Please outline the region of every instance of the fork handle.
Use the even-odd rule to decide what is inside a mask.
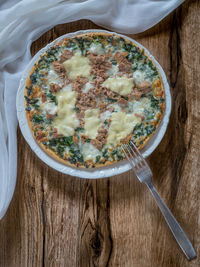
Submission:
[[[186,256],[188,260],[190,260],[196,257],[196,253],[190,241],[187,237],[183,230],[179,224],[166,205],[160,196],[155,188],[152,183],[146,183],[146,184],[150,190],[164,217],[171,231],[180,247]]]

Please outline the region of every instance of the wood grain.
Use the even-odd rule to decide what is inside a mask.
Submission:
[[[172,98],[172,113],[167,131],[160,145],[148,160],[154,174],[153,181],[159,192],[184,229],[196,249],[198,256],[195,260],[188,262],[177,245],[156,205],[147,189],[129,172],[108,179],[92,180],[75,178],[61,174],[50,168],[39,160],[26,143],[19,130],[18,133],[18,175],[17,184],[14,196],[6,216],[0,222],[0,267],[80,266],[85,267],[89,266],[168,267],[200,267],[200,230],[199,213],[200,201],[199,197],[200,187],[200,76],[199,68],[200,62],[200,30],[199,1],[186,1],[182,6],[153,28],[141,34],[129,35],[149,49],[165,70],[171,88]],[[33,43],[31,50],[33,55],[45,45],[59,36],[68,32],[84,29],[100,27],[86,20],[76,22],[57,26],[46,33]]]

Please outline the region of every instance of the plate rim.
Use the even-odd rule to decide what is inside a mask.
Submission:
[[[158,69],[163,81],[163,86],[164,84],[166,106],[164,115],[160,124],[156,132],[147,144],[141,151],[145,158],[149,156],[158,146],[165,134],[169,120],[171,112],[171,97],[170,88],[164,71],[161,66],[157,61],[145,47],[136,41],[132,38],[125,35],[110,31],[98,29],[89,29],[87,30],[81,30],[65,34],[57,38],[53,41],[38,51],[33,57],[25,68],[21,77],[17,94],[16,102],[17,116],[21,132],[29,146],[40,159],[49,166],[58,171],[65,174],[81,178],[94,179],[105,178],[120,174],[125,172],[131,169],[131,168],[127,160],[122,161],[105,167],[101,167],[92,169],[84,169],[72,167],[63,164],[57,161],[51,157],[39,146],[35,140],[29,127],[27,119],[25,114],[24,103],[24,89],[27,76],[33,66],[40,56],[42,54],[50,47],[54,45],[63,39],[77,36],[77,35],[94,32],[95,33],[107,33],[115,35],[120,36],[134,43],[139,47],[145,51],[145,52],[151,59],[155,64]]]

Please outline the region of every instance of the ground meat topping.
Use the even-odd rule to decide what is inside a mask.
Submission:
[[[45,135],[45,133],[40,130],[38,130],[36,134],[36,138],[37,140],[41,140]]]
[[[62,72],[66,72],[65,71],[64,67],[60,62],[56,61],[52,63],[52,65],[56,73],[57,72],[59,74],[64,73]]]
[[[74,81],[73,79],[72,86],[72,90],[79,92],[81,91],[83,86],[88,82],[88,79],[84,77],[77,77]]]
[[[119,105],[128,105],[128,101],[125,99],[121,97],[122,98],[119,98],[117,102],[118,102]]]
[[[52,84],[54,83],[50,84],[50,91],[54,93],[58,93],[56,92],[60,91],[61,87],[57,84]]]
[[[43,104],[45,101],[46,103],[46,94],[44,93],[41,94]]]
[[[149,88],[150,88],[151,85],[150,82],[146,81],[143,81],[137,84],[136,85],[137,88],[141,90],[143,90]]]
[[[142,119],[143,120],[146,118],[142,115],[137,113],[135,113],[135,116]]]
[[[91,141],[92,144],[99,150],[101,150],[103,145],[104,144],[106,143],[107,135],[108,135],[108,131],[106,129],[102,128],[101,127],[98,131],[98,134],[96,138]]]
[[[73,51],[71,51],[67,49],[68,50],[63,51],[65,52],[60,56],[60,63],[62,63],[67,60],[71,58],[74,54]]]
[[[128,57],[128,52],[116,52],[114,55],[114,60],[115,60],[119,63],[121,63],[125,58],[126,60],[127,55]]]
[[[54,128],[53,131],[53,138],[58,138],[64,136],[62,134],[58,134],[57,129],[58,128]]]
[[[126,72],[124,73],[130,72],[130,71],[132,68],[132,64],[126,59],[124,59],[118,66],[120,72]]]

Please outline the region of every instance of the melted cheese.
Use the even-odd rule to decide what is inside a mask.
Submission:
[[[100,151],[91,144],[89,143],[84,143],[81,148],[81,149],[83,156],[84,160],[88,160],[91,159],[95,160],[98,155],[100,155]]]
[[[96,138],[96,137],[98,133],[98,129],[100,128],[101,124],[101,120],[99,118],[99,109],[89,109],[85,111],[85,123],[84,127],[85,131],[84,132],[88,137],[92,139]]]
[[[56,103],[50,102],[43,102],[45,103],[41,103],[40,107],[50,114],[52,115],[56,114],[58,107],[54,104]]]
[[[84,92],[82,93],[87,93],[90,89],[94,87],[90,82],[87,82],[84,86],[82,91]]]
[[[138,101],[134,100],[132,104],[132,106],[134,113],[141,114],[139,115],[144,115],[144,111],[145,109],[148,110],[151,108],[151,102],[149,98],[145,97],[143,98],[141,98],[140,101]]]
[[[65,86],[62,88],[62,91],[66,91],[71,92],[72,90],[71,84],[69,84]]]
[[[74,108],[76,100],[76,96],[77,92],[73,91],[72,92],[64,91],[63,92],[59,92],[57,95],[58,105],[58,109],[57,116],[54,120],[54,125],[57,129],[59,134],[62,134],[66,136],[72,136],[74,133],[74,129],[79,126],[79,121],[76,116],[76,111],[75,113]]]
[[[108,88],[115,92],[120,94],[121,95],[125,96],[131,93],[133,85],[133,78],[129,78],[125,77],[121,76],[123,77],[119,77],[109,78],[101,85]]]
[[[69,78],[74,79],[78,76],[86,77],[89,78],[90,76],[90,69],[89,60],[88,58],[81,55],[81,53],[76,53],[75,55],[71,57],[71,59],[66,60],[63,64],[64,67],[69,77]]]
[[[106,111],[103,113],[101,113],[100,118],[103,123],[105,120],[110,118],[111,116],[111,112],[107,110],[108,111]]]
[[[116,65],[112,65],[112,68],[111,68],[107,71],[109,76],[115,76],[118,72],[118,66]]]
[[[127,114],[124,112],[118,112],[116,113],[112,113],[111,120],[111,124],[108,132],[108,136],[107,143],[110,144],[116,144],[120,143],[120,140],[124,138],[131,133],[136,124],[141,122],[141,118],[136,117],[133,113],[129,114]]]
[[[59,77],[56,72],[52,69],[51,68],[48,72],[48,83],[49,85],[53,83],[54,84],[56,84],[61,85],[62,83],[61,79]]]
[[[144,81],[144,72],[140,71],[141,70],[136,70],[133,74],[133,78],[135,79],[136,83],[140,83],[140,82]]]
[[[89,49],[90,52],[94,54],[104,54],[105,52],[101,44],[98,44],[92,43]]]

